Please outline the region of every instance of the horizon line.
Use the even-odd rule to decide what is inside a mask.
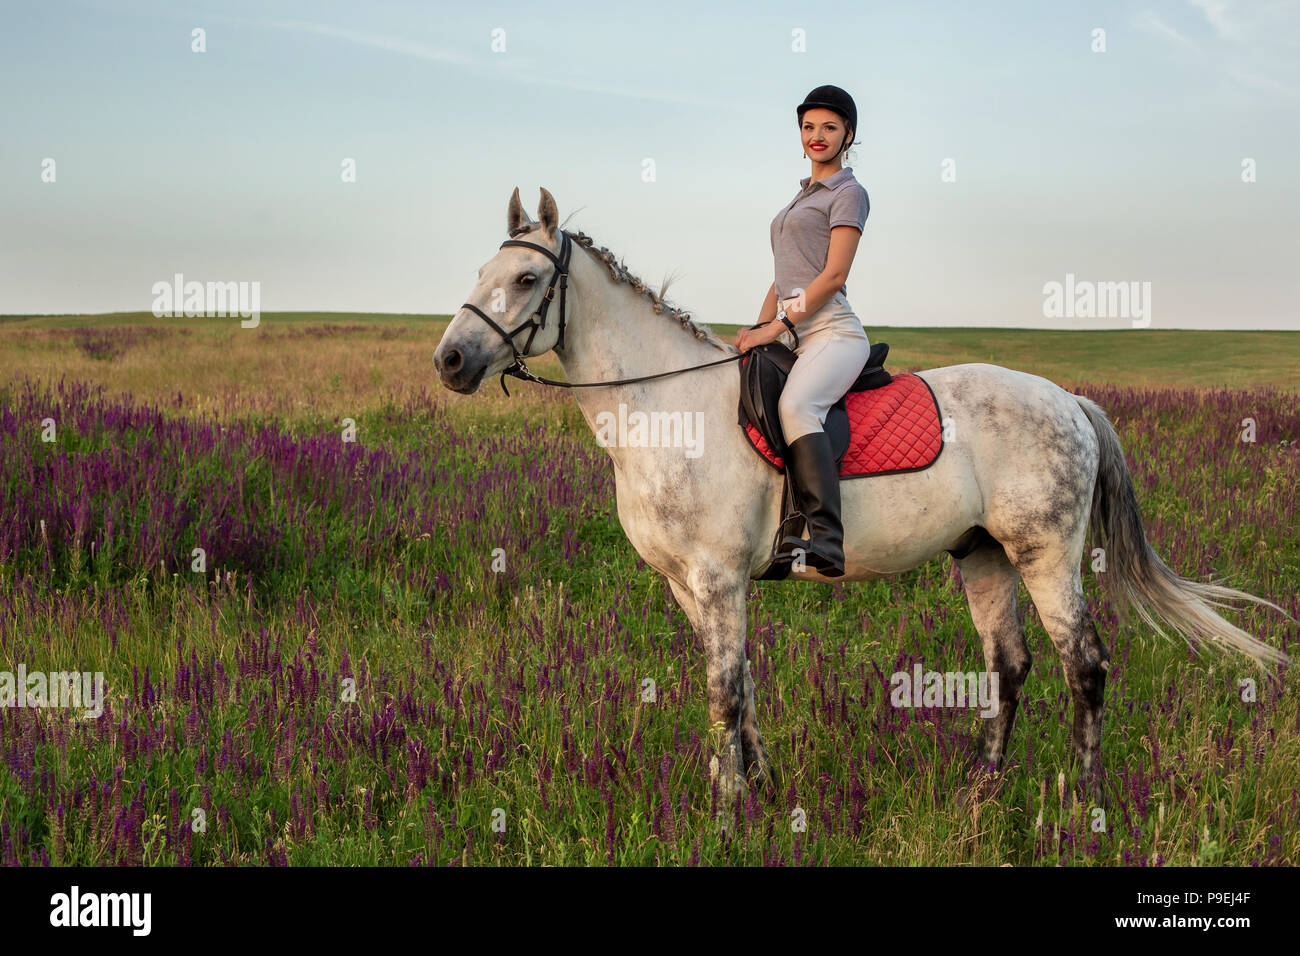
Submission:
[[[868,329],[928,330],[1017,331],[1082,334],[1114,332],[1147,332],[1160,331],[1258,333],[1300,333],[1300,326],[1294,329],[1251,328],[1217,328],[1186,327],[1177,325],[1088,329],[1069,328],[1061,329],[1032,326],[939,325],[894,325],[881,323],[863,324]],[[81,317],[98,318],[117,316],[136,316],[183,321],[221,319],[230,316],[154,316],[146,310],[126,310],[122,311],[51,313],[0,313],[0,323],[32,319]],[[332,316],[386,316],[408,318],[425,318],[437,321],[450,320],[456,312],[417,313],[370,311],[344,311],[309,309],[261,311],[260,317],[309,315]],[[728,327],[737,329],[752,327],[747,323],[706,322],[698,320],[696,324],[711,327]]]

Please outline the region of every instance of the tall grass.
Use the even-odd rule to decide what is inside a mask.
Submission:
[[[1284,671],[1244,703],[1239,681],[1257,673],[1235,659],[1200,660],[1115,618],[1085,567],[1086,588],[1115,661],[1108,681],[1103,749],[1109,788],[1104,821],[1057,782],[1069,768],[1069,699],[1057,658],[1031,608],[1027,634],[1035,659],[1004,771],[994,777],[967,758],[978,720],[970,710],[892,708],[888,676],[917,662],[944,671],[984,666],[956,573],[946,557],[888,581],[838,585],[754,584],[749,644],[760,718],[780,784],[731,804],[711,786],[702,653],[661,579],[638,559],[616,523],[608,458],[557,402],[523,418],[471,423],[444,397],[412,388],[357,416],[357,442],[345,442],[336,419],[284,426],[270,416],[221,420],[176,407],[137,403],[73,382],[47,387],[26,380],[0,392],[0,655],[7,669],[104,671],[110,699],[100,720],[55,710],[0,708],[0,861],[11,864],[609,864],[1294,864],[1300,857],[1300,693]],[[1295,503],[1300,495],[1300,415],[1291,396],[1272,390],[1216,391],[1082,388],[1110,412],[1128,452],[1152,542],[1175,570],[1194,576],[1222,575],[1300,615]],[[1298,629],[1275,614],[1250,608],[1233,619],[1294,654]],[[1238,440],[1245,416],[1258,422],[1254,445]],[[56,441],[41,441],[43,420],[55,422]],[[194,548],[204,548],[207,570],[194,571]],[[655,701],[641,699],[645,679],[656,682]]]

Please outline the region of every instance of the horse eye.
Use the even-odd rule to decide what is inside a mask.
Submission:
[[[526,273],[521,275],[517,281],[519,285],[525,286],[535,283],[536,275]]]

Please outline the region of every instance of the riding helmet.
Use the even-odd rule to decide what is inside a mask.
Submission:
[[[853,99],[845,90],[833,85],[823,85],[812,90],[797,108],[798,123],[802,124],[804,113],[811,108],[823,108],[831,110],[842,116],[853,129],[855,141],[858,127],[857,109]]]

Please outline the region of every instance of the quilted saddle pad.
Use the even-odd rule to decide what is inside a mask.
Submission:
[[[928,467],[936,460],[943,447],[939,408],[928,383],[914,373],[897,374],[885,387],[847,394],[846,406],[851,436],[840,470],[840,478],[848,478],[919,470]],[[752,445],[773,467],[784,471],[783,459],[773,453],[757,429],[750,423],[744,428]]]

